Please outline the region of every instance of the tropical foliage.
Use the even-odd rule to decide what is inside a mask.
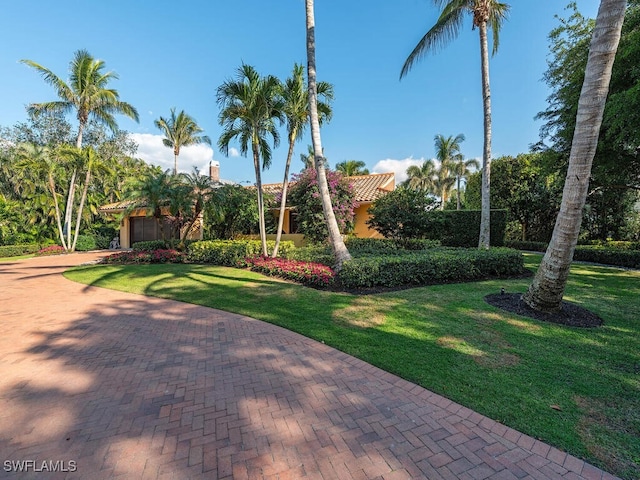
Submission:
[[[346,160],[336,164],[336,171],[337,171],[348,177],[348,176],[369,175],[369,171],[366,167],[366,163],[362,161],[356,160]]]
[[[236,78],[225,82],[217,89],[217,100],[220,107],[219,122],[223,127],[223,132],[218,141],[218,146],[224,154],[228,156],[231,140],[239,141],[240,153],[245,156],[251,148],[256,181],[259,221],[259,228],[262,245],[263,255],[267,254],[265,218],[261,170],[270,167],[272,154],[267,137],[271,137],[274,148],[278,145],[280,137],[277,128],[277,123],[284,120],[280,80],[270,75],[262,78],[252,66],[244,64],[238,69]]]
[[[325,223],[317,172],[315,169],[306,169],[300,174],[295,174],[292,179],[295,183],[292,187],[289,195],[290,203],[296,207],[295,212],[298,229],[298,233],[303,233],[305,237],[314,242],[327,242],[329,234],[326,222]],[[357,205],[354,199],[354,193],[353,186],[340,173],[327,169],[326,174],[331,201],[336,221],[342,234],[350,232],[353,228],[354,212]]]
[[[174,156],[174,174],[178,173],[177,161],[181,148],[204,143],[210,145],[211,141],[209,137],[204,135],[200,135],[203,131],[192,117],[187,114],[182,110],[176,115],[175,108],[172,107],[170,117],[167,118],[161,117],[154,122],[156,127],[162,131],[164,135],[163,144],[167,147],[172,148]]]

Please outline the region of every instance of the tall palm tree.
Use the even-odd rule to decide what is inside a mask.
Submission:
[[[279,246],[281,239],[286,203],[288,186],[289,170],[295,142],[300,139],[309,121],[309,99],[304,77],[304,66],[295,63],[292,76],[287,79],[282,87],[281,95],[284,102],[283,111],[286,121],[289,146],[284,175],[281,201],[275,245],[272,254],[273,258],[277,257]],[[332,113],[329,101],[333,99],[333,86],[326,82],[319,82],[317,85],[319,97],[323,99],[318,101],[319,122],[330,120]]]
[[[346,160],[337,164],[336,165],[336,171],[340,172],[345,176],[369,175],[369,171],[366,167],[365,161],[351,160]]]
[[[480,163],[475,159],[464,160],[464,158],[460,156],[452,165],[452,172],[455,176],[457,186],[456,190],[457,204],[457,210],[461,210],[461,199],[460,195],[461,189],[461,179],[467,180],[472,173],[472,169],[476,170],[480,167]]]
[[[252,151],[257,190],[260,232],[263,254],[267,256],[265,219],[261,175],[261,170],[270,166],[272,153],[266,136],[271,136],[275,148],[279,143],[279,136],[276,126],[276,120],[283,123],[283,102],[280,93],[281,86],[279,80],[272,76],[261,77],[252,66],[243,64],[238,70],[236,79],[225,81],[217,90],[217,101],[221,109],[218,120],[224,129],[218,141],[218,147],[227,156],[230,142],[236,138],[240,144],[240,152],[246,156],[250,146]]]
[[[172,108],[170,118],[161,117],[154,122],[155,126],[162,131],[165,136],[163,143],[165,146],[173,149],[174,159],[174,174],[177,174],[177,161],[181,147],[185,147],[203,143],[211,145],[211,140],[207,135],[198,135],[204,131],[199,127],[194,119],[182,110],[176,116],[175,108]]]
[[[80,149],[82,145],[83,132],[90,118],[109,127],[113,131],[118,130],[114,115],[122,114],[138,121],[138,113],[133,106],[120,100],[117,90],[108,88],[109,81],[118,79],[116,72],[104,72],[105,65],[104,61],[95,59],[85,50],[79,50],[74,53],[74,57],[70,63],[70,75],[68,84],[49,69],[31,60],[24,59],[20,61],[33,68],[40,73],[44,80],[54,88],[60,100],[55,101],[31,104],[28,108],[28,112],[36,116],[45,112],[53,113],[75,111],[78,122],[78,131],[76,141],[76,148]],[[76,170],[73,170],[69,184],[67,204],[67,213],[74,202]],[[70,232],[71,228],[70,219],[65,215],[64,230]]]
[[[305,6],[306,14],[306,43],[308,74],[309,113],[310,119],[312,140],[314,151],[314,161],[316,169],[323,210],[329,233],[329,238],[336,260],[335,270],[340,271],[344,262],[352,258],[342,238],[333,209],[327,181],[321,141],[318,108],[318,89],[316,77],[315,42],[314,0],[306,0]]]
[[[494,0],[434,0],[435,5],[444,7],[435,25],[421,39],[406,60],[401,71],[400,78],[404,77],[411,69],[415,62],[429,52],[444,46],[459,34],[463,23],[464,15],[469,12],[473,18],[473,28],[478,28],[480,41],[483,106],[484,112],[484,135],[482,189],[482,203],[481,222],[479,240],[479,248],[489,248],[490,242],[490,199],[489,195],[490,179],[491,144],[491,112],[489,70],[489,61],[487,31],[491,29],[493,37],[493,55],[497,52],[499,44],[499,34],[501,26],[510,8],[507,4]]]
[[[591,41],[583,85],[578,103],[576,122],[560,210],[555,225],[551,240],[533,281],[523,299],[533,309],[552,312],[560,310],[572,260],[580,229],[583,209],[588,191],[589,181],[593,159],[596,151],[614,60],[621,35],[621,31],[626,9],[627,0],[601,0]]]
[[[451,177],[450,173],[454,163],[463,157],[460,152],[461,144],[466,138],[462,133],[454,137],[453,136],[445,137],[438,133],[434,138],[436,153],[436,158],[440,163],[437,179],[438,179],[438,193],[442,199],[441,206],[441,210],[443,210],[450,190],[455,182],[455,178]]]
[[[430,159],[423,161],[421,166],[415,165],[408,167],[406,172],[408,177],[404,184],[415,190],[419,190],[428,193],[435,193],[435,179],[437,172],[434,161]]]

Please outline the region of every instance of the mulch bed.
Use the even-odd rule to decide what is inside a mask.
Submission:
[[[603,319],[594,313],[574,303],[566,301],[562,301],[560,312],[552,313],[548,313],[535,310],[524,303],[521,293],[498,293],[488,295],[484,297],[486,302],[496,307],[506,311],[537,320],[576,327],[589,328],[597,327],[603,325]]]

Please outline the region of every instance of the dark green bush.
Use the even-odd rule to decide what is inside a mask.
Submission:
[[[78,235],[75,251],[85,251],[96,250],[97,246],[95,238],[91,235]]]
[[[590,246],[578,245],[574,253],[574,260],[591,262],[624,267],[629,268],[640,268],[640,250],[626,250],[618,248],[611,248],[596,246]]]
[[[480,218],[481,214],[479,210],[446,210],[429,212],[428,215],[440,219],[431,223],[439,227],[427,233],[427,238],[440,240],[443,245],[457,247],[477,247],[479,242]],[[490,221],[490,245],[498,247],[504,246],[504,241],[508,214],[508,210],[491,210]]]
[[[36,244],[24,244],[20,245],[14,245],[0,246],[0,257],[9,257],[25,255],[36,253],[40,250],[40,246]]]
[[[246,257],[259,255],[263,252],[260,240],[212,240],[195,242],[189,245],[187,256],[188,261],[199,263],[209,263],[217,265],[231,266],[235,266],[238,262]],[[281,241],[279,249],[282,256],[286,257],[289,250],[295,249],[295,244],[291,241]],[[272,251],[275,244],[275,241],[267,241],[268,251]]]
[[[501,248],[488,250],[470,249],[446,249],[442,248],[424,251],[419,253],[415,252],[396,255],[357,257],[344,263],[339,275],[340,280],[345,288],[391,287],[411,286],[475,280],[488,277],[521,275],[525,270],[521,253],[514,250]]]
[[[352,255],[374,254],[373,255],[388,253],[392,253],[405,250],[414,251],[419,251],[439,247],[441,243],[437,240],[419,239],[384,239],[351,237],[344,242]]]
[[[137,242],[132,245],[132,249],[135,251],[149,251],[169,249],[170,247],[165,240],[155,240],[151,241],[145,241]]]
[[[548,244],[544,242],[522,241],[515,241],[506,241],[505,244],[506,247],[515,249],[520,250],[532,251],[541,252],[545,252],[547,248]]]
[[[309,245],[304,247],[290,249],[284,254],[280,252],[282,256],[290,260],[295,260],[303,262],[313,262],[322,264],[331,267],[335,264],[335,258],[330,246],[324,245]]]

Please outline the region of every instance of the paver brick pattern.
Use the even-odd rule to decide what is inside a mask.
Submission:
[[[99,258],[104,252],[32,259],[0,264],[0,453],[1,478],[164,479],[418,479],[610,479],[614,477],[556,449],[502,425],[431,392],[327,346],[281,328],[246,317],[199,306],[101,289],[69,282],[60,274],[67,267]],[[4,461],[59,462],[58,471],[75,461],[76,470],[43,473],[7,471]]]

